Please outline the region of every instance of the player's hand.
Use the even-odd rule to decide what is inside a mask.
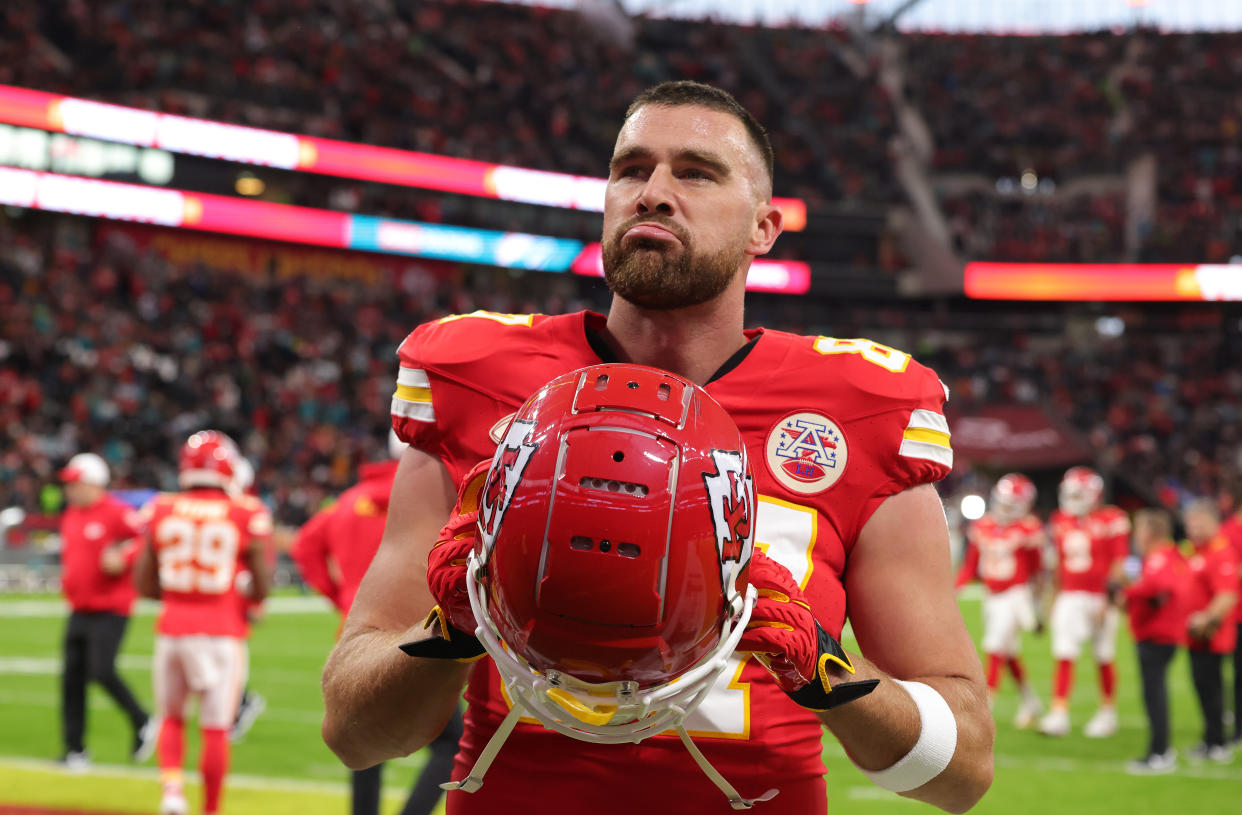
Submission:
[[[474,467],[464,479],[450,521],[441,529],[437,541],[428,556],[427,582],[431,593],[448,623],[456,629],[473,634],[477,626],[467,592],[467,557],[474,548],[477,538],[478,497],[486,478],[490,462],[484,460]]]
[[[411,656],[429,658],[471,661],[485,655],[485,649],[474,635],[477,625],[467,591],[467,559],[477,540],[478,497],[487,476],[490,461],[483,461],[474,467],[464,479],[450,520],[441,530],[437,541],[428,556],[427,584],[437,604],[426,620],[427,638],[403,644],[400,649]]]
[[[839,706],[868,694],[878,685],[878,680],[846,681],[833,682],[832,677],[856,673],[853,664],[839,642],[820,626],[800,588],[788,570],[756,549],[749,566],[750,583],[756,587],[759,596],[747,627],[736,650],[753,652],[758,660],[773,675],[784,692],[803,707],[819,711]]]

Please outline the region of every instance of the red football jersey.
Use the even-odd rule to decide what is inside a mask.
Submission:
[[[343,614],[347,614],[363,577],[380,544],[384,529],[390,492],[398,462],[394,460],[364,465],[360,468],[360,482],[344,492],[332,506],[320,511],[300,529],[290,554],[297,564],[306,582],[328,598]],[[335,564],[336,574],[329,564]]]
[[[1207,543],[1197,546],[1188,561],[1191,577],[1189,599],[1189,611],[1193,613],[1207,608],[1214,596],[1226,592],[1239,593],[1239,559],[1229,543],[1223,536],[1219,535]],[[1223,654],[1232,652],[1236,643],[1237,629],[1232,623],[1232,618],[1227,618],[1216,630],[1215,634],[1207,641],[1192,639],[1189,644],[1192,649],[1208,650],[1214,653]]]
[[[101,554],[106,547],[136,538],[141,534],[141,520],[134,510],[110,494],[105,494],[99,501],[88,507],[69,506],[62,515],[60,527],[61,538],[62,590],[72,609],[81,612],[106,612],[124,615],[130,614],[136,595],[132,574],[128,569],[115,576],[105,575],[100,566]],[[137,549],[136,543],[126,553],[127,563],[132,565]]]
[[[235,580],[244,553],[252,546],[264,547],[272,532],[272,518],[259,499],[249,496],[231,497],[221,489],[203,488],[157,496],[144,509],[148,517],[147,538],[153,543],[156,556],[162,604],[156,630],[161,634],[174,636],[195,634],[243,637],[249,632],[244,616],[238,611],[244,604],[235,587]]]
[[[1187,563],[1171,540],[1143,559],[1141,575],[1125,591],[1130,627],[1135,640],[1184,646],[1187,636],[1186,630],[1191,576]]]
[[[758,502],[755,544],[792,571],[809,598],[823,627],[839,636],[847,612],[843,576],[849,551],[866,521],[885,498],[913,486],[942,479],[953,465],[948,428],[941,409],[948,393],[935,374],[899,351],[864,340],[801,336],[763,329],[746,332],[751,344],[732,358],[704,389],[728,410],[744,437],[753,467]],[[457,483],[475,463],[491,457],[512,413],[547,381],[562,373],[613,359],[597,336],[606,318],[591,311],[559,316],[476,313],[421,325],[401,344],[398,386],[392,402],[393,425],[401,439],[440,458]],[[697,767],[676,736],[660,735],[636,745],[594,745],[544,730],[533,720],[516,728],[476,794],[450,793],[450,813],[533,811],[546,805],[548,792],[602,814],[664,808],[671,799],[680,813],[733,812],[725,799]],[[687,728],[711,762],[747,798],[775,787],[789,790],[785,805],[807,801],[805,812],[826,807],[821,756],[823,729],[817,717],[788,699],[764,669],[747,655],[725,671],[705,702],[687,721]],[[464,777],[509,707],[491,660],[484,660],[473,670],[467,691],[469,706],[454,778]],[[599,776],[614,767],[626,783],[600,785]]]
[[[1109,573],[1114,563],[1127,557],[1129,549],[1130,522],[1125,512],[1116,506],[1104,505],[1085,516],[1074,516],[1056,509],[1048,521],[1058,557],[1057,575],[1060,591],[1079,591],[1106,593]]]
[[[968,533],[968,547],[957,581],[959,586],[977,577],[989,591],[995,593],[1029,582],[1040,570],[1042,557],[1041,547],[1043,536],[1040,521],[1031,514],[1014,522],[1001,524],[988,514],[973,523]]]

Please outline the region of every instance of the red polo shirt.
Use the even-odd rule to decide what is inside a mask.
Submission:
[[[105,612],[128,615],[136,598],[131,569],[139,549],[138,536],[141,530],[139,516],[133,509],[110,494],[106,494],[92,506],[82,507],[71,506],[62,514],[60,530],[61,534],[62,591],[75,612]],[[105,574],[99,563],[105,547],[124,541],[130,542],[125,551],[126,569],[116,577]]]
[[[1225,592],[1237,593],[1239,589],[1239,572],[1237,555],[1224,537],[1218,534],[1215,538],[1196,547],[1188,562],[1191,574],[1190,613],[1205,609],[1216,595]],[[1204,650],[1222,654],[1232,652],[1236,641],[1237,629],[1230,616],[1216,630],[1215,634],[1208,640],[1190,640],[1190,647],[1194,650]]]
[[[343,614],[347,614],[360,584],[378,548],[384,529],[390,493],[398,462],[393,460],[363,465],[359,471],[361,481],[343,493],[335,504],[312,517],[300,530],[291,552],[306,582],[330,600]]]
[[[1147,555],[1143,560],[1142,571],[1138,579],[1125,590],[1126,602],[1131,630],[1136,641],[1181,645],[1186,644],[1190,572],[1186,562],[1172,541],[1168,541]]]

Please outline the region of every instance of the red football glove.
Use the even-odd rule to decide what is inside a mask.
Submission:
[[[853,675],[856,670],[839,642],[819,625],[805,596],[788,570],[756,549],[750,562],[749,581],[758,591],[758,598],[750,620],[736,650],[752,652],[776,679],[783,691],[801,706],[818,711],[836,707],[870,693],[879,684],[877,679],[831,684],[828,671],[834,665]]]
[[[432,633],[432,638],[402,645],[402,650],[411,655],[438,658],[471,659],[482,655],[485,650],[473,634],[477,626],[467,591],[467,557],[474,548],[477,536],[478,499],[488,473],[490,461],[481,461],[464,478],[450,521],[441,529],[436,543],[428,555],[427,584],[437,606],[428,617],[427,624]]]

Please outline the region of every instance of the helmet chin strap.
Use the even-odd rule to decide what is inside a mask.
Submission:
[[[726,622],[721,646],[675,682],[644,693],[634,693],[628,682],[611,684],[623,686],[618,696],[636,697],[631,704],[620,706],[619,711],[636,711],[637,720],[610,726],[587,713],[601,708],[588,708],[573,697],[574,686],[593,687],[567,676],[553,682],[537,673],[503,646],[491,622],[477,578],[480,565],[473,551],[468,558],[467,592],[478,624],[475,634],[496,662],[514,704],[462,781],[441,783],[441,789],[473,793],[482,787],[485,774],[524,713],[529,713],[547,728],[579,740],[597,743],[636,743],[672,727],[704,774],[725,794],[734,810],[750,809],[755,803],[773,799],[779,792],[774,788],[753,799],[744,798],[710,763],[685,730],[684,721],[706,697],[716,677],[724,670],[749,620],[758,592],[749,586],[745,598],[735,598],[735,619]],[[576,720],[573,726],[561,721],[555,709]],[[530,673],[531,685],[523,686],[518,680],[525,673]],[[653,704],[664,701],[663,710],[652,711]]]

